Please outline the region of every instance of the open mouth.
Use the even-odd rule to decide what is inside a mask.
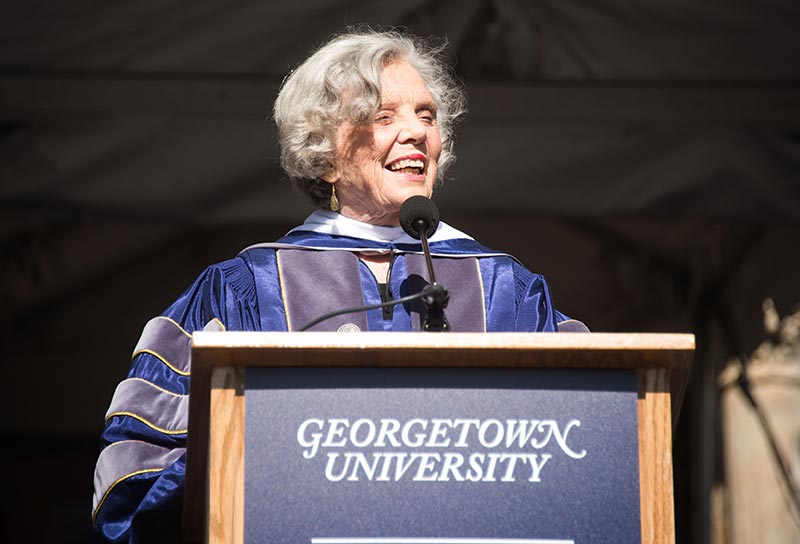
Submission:
[[[393,161],[385,166],[386,169],[392,172],[405,174],[420,175],[424,174],[425,170],[425,160],[423,155],[416,155],[412,157],[402,157]]]

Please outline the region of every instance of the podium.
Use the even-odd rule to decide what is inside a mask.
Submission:
[[[390,544],[394,543],[511,544],[602,542],[604,531],[623,531],[623,541],[670,543],[675,540],[672,468],[672,437],[693,357],[695,336],[687,334],[555,333],[310,333],[195,332],[193,336],[184,525],[185,542],[234,543],[280,541],[319,544]],[[259,533],[261,526],[293,536],[289,538]]]

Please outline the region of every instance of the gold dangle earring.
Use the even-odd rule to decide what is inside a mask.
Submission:
[[[335,184],[331,184],[332,192],[330,200],[330,207],[331,211],[335,211],[333,212],[339,211],[340,207],[338,199],[336,196]]]

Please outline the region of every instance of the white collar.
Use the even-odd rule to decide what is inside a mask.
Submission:
[[[316,210],[306,218],[303,224],[289,231],[291,233],[297,231],[310,231],[320,233],[345,236],[367,240],[397,244],[411,244],[419,242],[403,231],[402,227],[391,227],[379,226],[361,222],[347,217],[339,213],[326,210]],[[429,242],[436,242],[454,239],[463,239],[474,240],[470,236],[440,221],[436,231],[433,236],[429,238]]]

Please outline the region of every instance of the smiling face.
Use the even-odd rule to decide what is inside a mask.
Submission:
[[[437,172],[437,162],[442,150],[442,143],[436,120],[436,105],[424,81],[417,71],[405,61],[397,61],[385,66],[381,74],[381,103],[373,119],[362,125],[353,125],[344,121],[338,128],[334,169],[323,178],[327,181],[334,182],[341,213],[348,217],[376,225],[399,226],[399,208],[406,199],[415,195],[431,196]]]

